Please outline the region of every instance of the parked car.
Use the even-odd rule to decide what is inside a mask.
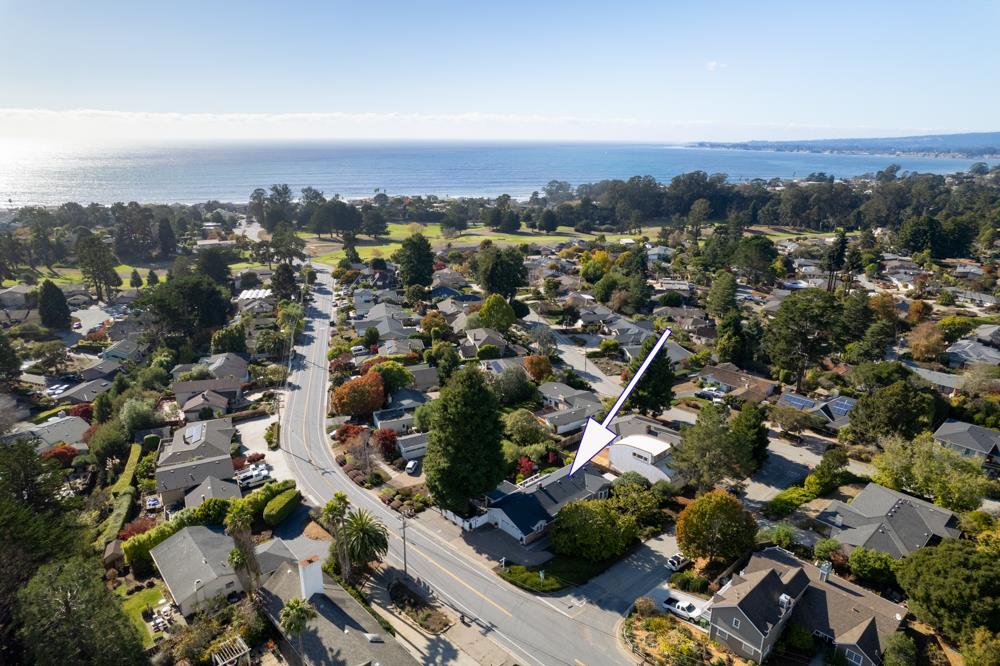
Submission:
[[[724,398],[725,394],[722,390],[714,387],[708,387],[696,392],[696,397],[711,400]]]
[[[679,553],[676,553],[668,558],[666,565],[669,570],[677,572],[682,570],[688,566],[692,561]]]
[[[351,352],[352,356],[357,357],[362,356],[368,353],[368,349],[361,345],[356,345],[351,348]]]
[[[262,462],[249,465],[236,472],[234,476],[238,480],[242,478],[247,477],[260,472],[268,472],[268,466]]]
[[[268,470],[254,472],[253,474],[239,478],[237,482],[240,488],[254,488],[264,484],[270,480],[270,475]]]
[[[701,614],[701,610],[691,602],[677,599],[673,597],[669,597],[663,601],[666,610],[686,620],[693,620]]]
[[[412,476],[416,476],[419,475],[420,463],[418,460],[410,460],[406,465],[405,469],[406,473]]]
[[[78,329],[82,328],[82,324],[80,321],[77,321],[73,322],[72,327],[74,329]]]

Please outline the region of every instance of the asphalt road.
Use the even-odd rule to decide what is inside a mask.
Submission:
[[[618,378],[606,375],[591,361],[586,358],[585,354],[586,348],[575,345],[569,337],[556,331],[551,331],[560,356],[564,362],[574,369],[577,374],[590,383],[596,393],[605,397],[618,397],[623,387]],[[535,312],[531,312],[524,320],[547,326],[551,326],[546,320]]]
[[[582,588],[558,598],[535,597],[515,588],[493,574],[482,562],[454,551],[438,536],[412,521],[406,529],[408,572],[428,585],[443,602],[476,621],[485,635],[509,651],[521,664],[564,664],[572,666],[618,666],[629,661],[615,635],[615,626],[635,596],[644,592],[665,576],[661,565],[664,557],[658,550],[645,544],[630,558]],[[339,490],[346,493],[352,505],[372,511],[390,530],[389,565],[402,570],[403,552],[400,518],[373,495],[350,482],[333,459],[326,429],[327,353],[332,281],[328,268],[317,265],[318,278],[301,343],[296,348],[289,380],[290,389],[281,413],[281,446],[301,490],[311,504],[321,506]]]

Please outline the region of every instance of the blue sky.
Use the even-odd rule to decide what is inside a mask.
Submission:
[[[291,3],[235,2],[0,2],[0,136],[188,137],[332,137],[662,140],[801,138],[998,130],[1000,101],[1000,4],[984,2],[828,3],[665,2],[307,2]]]

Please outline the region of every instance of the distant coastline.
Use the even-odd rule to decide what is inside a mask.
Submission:
[[[1000,158],[1000,132],[977,132],[971,133],[905,136],[905,137],[829,139],[792,141],[701,142],[694,142],[687,145],[698,148],[799,153],[880,156],[888,156],[987,160]]]

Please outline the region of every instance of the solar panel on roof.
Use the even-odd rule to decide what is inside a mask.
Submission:
[[[838,418],[846,415],[852,410],[856,403],[855,399],[844,397],[840,397],[830,404],[830,411]]]

